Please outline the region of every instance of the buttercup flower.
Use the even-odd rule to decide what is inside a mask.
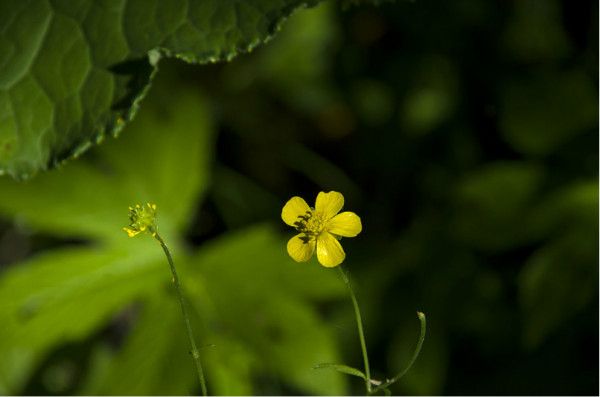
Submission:
[[[123,230],[127,233],[129,237],[133,237],[142,232],[148,232],[153,235],[155,234],[157,229],[156,222],[156,214],[157,206],[154,204],[148,203],[143,206],[138,204],[134,207],[129,207],[129,217],[130,223],[128,227],[124,227]]]
[[[317,258],[321,265],[328,267],[336,267],[345,260],[345,253],[339,241],[342,237],[354,237],[360,233],[362,229],[361,219],[354,213],[346,211],[339,213],[344,204],[344,196],[338,192],[332,191],[327,193],[321,191],[317,196],[314,208],[309,207],[305,200],[297,196],[291,198],[282,209],[281,217],[285,223],[295,228],[299,233],[288,241],[287,248],[288,253],[296,262],[305,262],[311,258],[315,250],[317,251]]]

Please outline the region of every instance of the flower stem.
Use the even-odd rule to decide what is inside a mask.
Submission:
[[[184,298],[182,290],[173,260],[169,250],[167,246],[158,233],[154,233],[153,236],[160,244],[167,258],[172,275],[172,280],[177,292],[177,294],[185,324],[191,349],[191,353],[194,360],[197,371],[199,382],[201,386],[203,396],[207,396],[207,389],[204,374],[201,363],[199,352],[195,343],[192,329],[188,313],[187,312]]]
[[[383,390],[384,391],[391,385],[395,383],[407,373],[414,363],[419,355],[425,338],[426,332],[426,318],[425,314],[421,312],[417,312],[417,315],[420,322],[420,334],[418,342],[410,362],[405,369],[389,380],[373,389],[370,394],[373,394]]]
[[[352,301],[354,309],[355,315],[361,347],[364,364],[364,369],[366,378],[365,383],[367,393],[371,393],[371,380],[369,363],[365,339],[362,322],[362,318],[356,297],[349,279],[347,275],[341,267],[337,267],[341,276],[349,291]]]

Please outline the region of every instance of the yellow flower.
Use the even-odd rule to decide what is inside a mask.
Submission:
[[[138,204],[134,207],[129,207],[129,218],[130,222],[128,227],[124,227],[123,230],[127,233],[129,237],[133,237],[142,232],[148,232],[154,236],[157,230],[156,221],[156,214],[157,206],[154,204],[148,203],[144,206]]]
[[[316,249],[318,261],[325,267],[336,267],[345,260],[345,253],[339,241],[342,237],[354,237],[360,233],[362,229],[361,219],[354,213],[346,211],[339,213],[344,204],[344,196],[338,192],[332,191],[327,193],[321,191],[317,196],[314,208],[309,207],[305,200],[297,196],[291,198],[283,207],[281,215],[283,221],[287,224],[294,227],[299,233],[288,241],[287,248],[288,254],[297,262],[309,261]]]

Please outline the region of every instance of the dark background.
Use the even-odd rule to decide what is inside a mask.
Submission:
[[[281,201],[295,194],[311,199],[320,188],[343,190],[349,207],[363,217],[364,233],[354,244],[347,265],[360,286],[373,367],[380,375],[400,366],[401,339],[416,336],[416,321],[408,315],[417,308],[429,314],[431,339],[427,340],[422,360],[396,392],[446,394],[595,394],[598,390],[598,267],[597,256],[598,101],[597,2],[526,1],[506,2],[470,1],[439,2],[429,1],[400,2],[375,8],[364,6],[335,13],[336,35],[322,52],[298,55],[289,72],[284,62],[244,82],[243,88],[228,86],[227,80],[248,72],[239,63],[209,67],[196,74],[200,84],[209,90],[221,112],[217,162],[240,172]],[[225,228],[270,217],[270,206],[261,209],[256,199],[241,209],[217,184],[213,190],[213,206],[246,211],[244,219],[220,220]],[[589,183],[588,206],[579,201],[570,209],[551,202],[580,183]],[[360,354],[356,348],[350,360],[359,367]],[[304,157],[298,147],[311,153]]]

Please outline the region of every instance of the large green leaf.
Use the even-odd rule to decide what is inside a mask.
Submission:
[[[116,135],[122,127],[135,113],[139,100],[143,97],[161,56],[174,56],[190,62],[205,63],[228,60],[269,40],[288,16],[297,8],[316,4],[319,0],[110,0],[96,1],[88,0],[26,1],[9,0],[0,2],[0,142],[0,171],[18,177],[25,177],[81,153],[107,135]]]

